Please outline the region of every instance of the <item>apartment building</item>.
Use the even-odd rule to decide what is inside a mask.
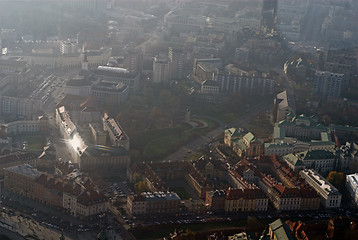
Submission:
[[[325,99],[325,100],[331,97],[340,97],[341,95],[342,84],[344,80],[344,74],[332,73],[333,72],[323,71],[316,71],[315,75],[315,79],[314,94],[318,95],[321,99]]]
[[[300,172],[300,176],[305,179],[310,186],[314,188],[321,197],[321,204],[326,208],[337,208],[341,206],[341,200],[342,196],[335,187],[320,175],[319,173],[312,169],[306,169],[301,171]]]
[[[176,214],[179,212],[180,204],[180,197],[174,192],[145,192],[138,195],[132,195],[127,197],[127,210],[129,214],[134,215],[162,214]]]
[[[354,202],[358,205],[358,173],[354,173],[356,174],[351,174],[346,176],[346,186]]]
[[[226,194],[225,205],[225,212],[237,212],[260,211],[266,211],[268,204],[268,198],[263,191],[256,187],[257,188],[235,189],[228,189]]]

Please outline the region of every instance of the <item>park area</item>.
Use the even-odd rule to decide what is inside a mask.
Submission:
[[[194,126],[188,123],[183,122],[176,125],[170,128],[158,129],[152,130],[145,133],[144,134],[141,140],[142,141],[140,145],[142,149],[144,159],[152,161],[158,161],[168,155],[182,146],[198,138],[202,135],[205,135],[219,126],[217,122],[208,119],[198,118],[193,120]]]

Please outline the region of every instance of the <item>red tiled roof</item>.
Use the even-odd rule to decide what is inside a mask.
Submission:
[[[266,195],[260,189],[256,188],[254,189],[229,189],[227,190],[226,199],[228,200],[241,199],[239,198],[247,199],[266,198]]]

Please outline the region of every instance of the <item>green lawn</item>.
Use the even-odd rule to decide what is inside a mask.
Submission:
[[[41,151],[43,150],[44,142],[44,138],[43,136],[35,135],[33,136],[28,136],[24,137],[24,140],[28,142],[28,146],[29,146],[28,150],[31,151]]]
[[[199,120],[207,123],[207,127],[195,129],[189,129],[191,128],[188,124],[184,123],[180,124],[173,128],[162,129],[156,130],[151,131],[144,135],[142,140],[147,143],[143,149],[143,154],[146,159],[150,159],[152,161],[157,161],[174,151],[175,151],[185,144],[201,136],[201,135],[205,135],[209,132],[218,127],[218,123],[214,121],[207,119],[201,119]]]
[[[148,144],[145,149],[144,154],[147,157],[155,161],[156,160],[160,160],[159,158],[163,157],[171,152],[176,150],[179,148],[191,139],[197,138],[198,134],[194,131],[189,131],[182,133],[176,133],[162,137],[159,138],[149,143]],[[158,159],[154,159],[152,158],[157,158]]]
[[[145,149],[148,144],[157,139],[164,137],[178,134],[185,131],[189,130],[191,127],[189,124],[185,123],[180,123],[170,128],[156,129],[151,130],[144,132],[140,139],[136,139],[136,144],[138,148],[142,151]]]
[[[224,123],[228,123],[233,121],[237,119],[239,117],[244,114],[244,112],[236,113],[236,114],[229,110],[219,106],[209,106],[211,107],[205,106],[194,106],[192,109],[192,114],[194,114],[206,116],[211,117],[220,121]]]
[[[192,197],[190,195],[183,187],[173,187],[169,188],[172,189],[170,190],[178,194],[179,197],[183,200],[187,200]]]

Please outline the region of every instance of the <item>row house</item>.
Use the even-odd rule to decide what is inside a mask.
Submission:
[[[127,210],[130,215],[137,215],[158,214],[175,214],[179,213],[180,207],[180,197],[174,192],[145,192],[138,195],[132,195],[127,197]]]
[[[41,172],[27,164],[26,164],[4,169],[5,176],[4,179],[4,186],[5,190],[37,201],[49,206],[65,210],[73,216],[86,218],[107,211],[107,199],[102,192],[98,190],[91,180],[88,178],[81,177],[81,174],[76,174],[77,178],[71,179],[69,177],[57,178],[49,174]]]
[[[266,195],[265,195],[263,191],[256,187],[257,188],[237,189],[231,189],[227,190],[225,202],[225,212],[238,212],[259,211],[266,211],[268,204],[268,199]]]

